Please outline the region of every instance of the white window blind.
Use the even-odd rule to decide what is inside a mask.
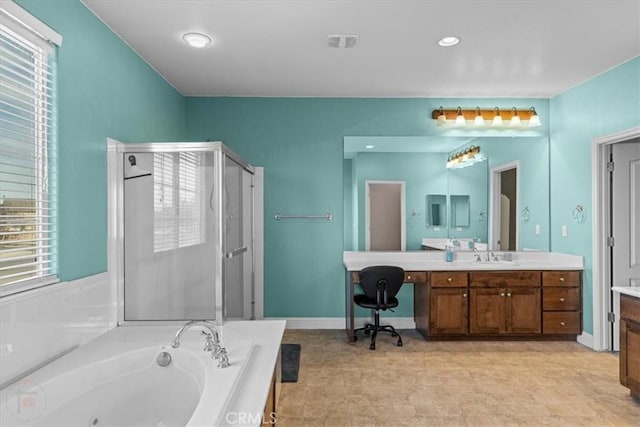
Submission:
[[[203,183],[203,154],[195,152],[182,152],[178,153],[154,153],[154,252],[158,252],[176,249],[203,243],[205,239],[205,232],[204,211],[205,201]]]
[[[36,30],[24,22],[36,22],[34,18],[11,2],[3,2],[0,8],[0,294],[5,295],[57,281],[57,261],[55,136],[56,126],[55,103],[55,78],[56,62],[54,46],[43,35],[44,24],[39,23]]]

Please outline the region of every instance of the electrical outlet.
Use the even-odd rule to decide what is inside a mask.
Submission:
[[[561,229],[561,233],[562,237],[567,237],[568,235],[568,229],[566,225],[562,225]]]
[[[433,231],[440,231],[440,227],[433,227]]]

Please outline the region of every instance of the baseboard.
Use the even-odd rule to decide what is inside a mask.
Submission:
[[[577,342],[588,347],[592,349],[596,349],[594,347],[594,339],[593,335],[586,332],[583,332],[582,334],[577,337]]]
[[[344,317],[300,317],[292,318],[270,317],[264,319],[271,320],[287,320],[286,329],[346,329],[346,323]],[[398,329],[415,329],[416,326],[413,317],[382,317],[380,323],[391,325]],[[365,323],[372,323],[371,317],[361,317],[355,318],[355,328],[364,326]]]

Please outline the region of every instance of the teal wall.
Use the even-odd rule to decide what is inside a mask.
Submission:
[[[585,256],[584,289],[583,307],[584,330],[593,333],[593,299],[592,218],[592,197],[591,151],[593,139],[634,127],[640,126],[640,58],[638,57],[555,97],[550,100],[551,116],[550,170],[551,190],[551,246],[553,251]],[[582,204],[587,214],[584,223],[576,223],[572,217],[572,212],[578,204]],[[561,237],[561,225],[568,225],[568,237]]]
[[[63,42],[58,51],[58,113],[59,263],[59,272],[62,280],[71,280],[107,271],[107,171],[106,138],[110,137],[124,142],[180,140],[185,137],[185,99],[83,5],[77,0],[17,0],[20,5],[63,36]]]
[[[348,136],[424,136],[435,135],[458,136],[504,136],[514,132],[519,135],[548,136],[549,107],[547,99],[466,99],[286,98],[208,98],[190,97],[186,99],[187,139],[194,141],[210,139],[222,141],[252,164],[265,167],[264,217],[265,273],[265,315],[288,317],[343,317],[345,304],[344,289],[345,274],[342,259],[344,234],[343,197],[343,137]],[[518,106],[535,106],[544,126],[534,130],[517,131],[485,129],[475,130],[444,129],[436,126],[430,113],[441,105],[469,107]],[[332,221],[307,220],[277,221],[272,218],[275,212],[290,214],[322,214],[329,211],[335,215]],[[410,316],[412,312],[411,287],[407,285],[402,293],[397,315]]]

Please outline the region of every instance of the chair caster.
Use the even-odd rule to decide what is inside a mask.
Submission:
[[[402,342],[401,338],[398,338],[397,345],[398,347],[402,347],[403,346],[403,342]]]
[[[370,345],[370,350],[375,350],[375,346],[376,347],[374,342],[373,341]]]
[[[370,335],[370,331],[369,330],[365,330],[364,333],[366,335]]]

